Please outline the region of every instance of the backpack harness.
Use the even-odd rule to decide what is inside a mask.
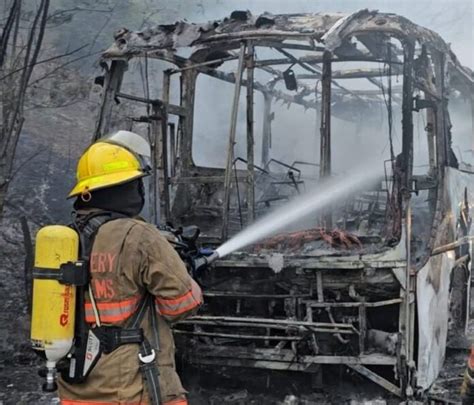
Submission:
[[[161,399],[159,381],[159,371],[155,360],[156,353],[159,349],[158,324],[152,295],[147,292],[142,298],[135,313],[128,319],[124,327],[101,324],[99,315],[90,282],[89,260],[95,238],[100,227],[109,221],[128,217],[119,213],[106,211],[95,211],[85,216],[77,218],[70,226],[79,234],[80,242],[80,261],[62,264],[59,271],[51,269],[33,269],[33,277],[39,279],[54,279],[63,284],[75,285],[77,289],[76,302],[75,335],[73,348],[68,355],[69,367],[61,369],[61,377],[70,384],[79,384],[85,381],[103,353],[108,354],[125,344],[138,344],[140,348],[138,356],[140,368],[144,383],[147,387],[152,405],[161,405]],[[96,326],[92,328],[86,321],[85,312],[85,294],[88,290],[96,321]],[[153,335],[153,346],[146,338],[140,325],[145,317],[147,309]]]

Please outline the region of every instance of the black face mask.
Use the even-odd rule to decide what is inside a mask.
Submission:
[[[88,201],[83,201],[79,195],[74,204],[74,209],[77,210],[91,208],[101,209],[103,210],[117,212],[131,217],[136,216],[140,213],[144,205],[145,199],[144,186],[141,178],[129,182],[112,187],[102,189],[91,192],[91,199]]]

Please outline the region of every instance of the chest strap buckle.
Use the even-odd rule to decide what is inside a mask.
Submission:
[[[138,356],[141,363],[148,364],[154,361],[156,357],[156,354],[154,349],[152,349],[150,354],[146,355],[142,355],[141,353],[138,353]]]

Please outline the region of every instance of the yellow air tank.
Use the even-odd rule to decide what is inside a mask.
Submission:
[[[62,284],[53,279],[33,278],[33,293],[31,327],[31,341],[34,350],[44,353],[47,369],[46,384],[43,388],[47,391],[53,391],[56,387],[55,379],[56,363],[68,354],[74,340],[74,327],[76,290],[75,286]],[[44,227],[37,232],[35,251],[35,271],[39,274],[43,272],[59,271],[61,264],[78,261],[79,239],[78,234],[72,229],[65,226],[55,225]]]

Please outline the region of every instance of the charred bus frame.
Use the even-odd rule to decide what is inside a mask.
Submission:
[[[318,373],[322,365],[335,364],[347,366],[399,397],[410,397],[427,389],[437,376],[443,360],[449,321],[464,329],[467,322],[472,248],[470,222],[474,192],[474,169],[452,159],[448,96],[453,89],[471,103],[474,115],[472,72],[461,65],[446,43],[435,33],[397,15],[363,10],[350,15],[333,14],[253,15],[237,10],[227,18],[203,24],[182,22],[154,27],[140,32],[121,30],[115,35],[115,43],[103,54],[102,65],[105,70],[102,102],[95,134],[96,140],[114,128],[113,108],[120,99],[147,106],[147,115],[140,120],[149,125],[153,154],[154,177],[151,182],[151,217],[154,222],[183,221],[183,212],[191,210],[189,190],[197,184],[218,185],[224,192],[219,218],[219,233],[208,239],[208,244],[225,242],[230,231],[232,193],[239,192],[239,183],[245,183],[246,215],[242,211],[239,195],[239,221],[250,223],[257,217],[255,189],[256,176],[268,174],[271,112],[272,101],[277,100],[317,111],[320,137],[320,161],[311,163],[318,166],[321,179],[332,175],[331,134],[331,117],[351,109],[355,104],[369,107],[377,102],[378,93],[389,92],[389,103],[396,102],[401,105],[402,129],[402,150],[400,155],[398,181],[391,191],[399,215],[391,215],[396,242],[379,251],[313,256],[300,252],[282,257],[282,269],[274,272],[267,256],[256,253],[242,252],[219,261],[210,279],[212,287],[204,291],[209,303],[204,314],[182,323],[175,329],[180,341],[193,341],[193,350],[185,353],[188,361],[199,366],[234,366]],[[225,170],[212,170],[194,166],[192,148],[196,82],[198,75],[206,75],[235,85],[230,122]],[[171,63],[175,66],[162,72],[161,98],[125,94],[120,88],[129,61],[134,58],[157,59]],[[420,190],[430,190],[430,230],[423,248],[415,253],[412,244],[412,194]],[[426,109],[429,156],[429,175],[420,177],[413,174],[413,112]],[[243,86],[246,90],[246,146],[245,170],[237,170],[234,152],[239,98]],[[262,168],[255,163],[254,92],[263,93]],[[297,65],[307,71],[294,79],[298,82],[295,94],[275,89],[277,82],[288,81],[287,88],[295,89],[282,66]],[[374,69],[335,70],[333,66],[346,61],[380,62],[388,66],[384,72]],[[379,90],[353,91],[338,83],[346,78],[365,78]],[[278,59],[257,59],[255,52],[256,47],[272,48],[282,55]],[[384,85],[380,77],[403,76],[402,93]],[[179,105],[170,102],[171,78],[176,74],[180,79]],[[394,330],[377,324],[377,317],[388,308],[396,326]],[[265,84],[255,80],[255,70],[264,70],[274,77]],[[235,74],[220,70],[219,66],[229,61],[239,62]],[[230,282],[229,288],[221,288],[232,278],[247,284],[242,289]],[[306,78],[321,82],[321,90],[304,84]],[[255,303],[255,314],[240,309],[250,301]],[[258,291],[263,279],[272,285],[271,291]],[[373,366],[385,366],[394,372],[388,377]],[[461,319],[450,320],[450,309],[455,306]],[[192,48],[190,58],[178,55],[181,48]],[[328,216],[324,219],[325,228],[331,228],[332,218]],[[178,127],[168,121],[170,116],[178,116]],[[443,303],[431,310],[433,299]],[[462,293],[452,294],[456,282]],[[293,175],[298,169],[293,164],[288,167]]]

